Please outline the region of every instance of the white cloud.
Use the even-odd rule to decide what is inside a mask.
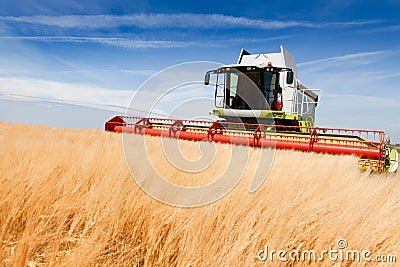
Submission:
[[[344,22],[322,23],[315,23],[304,21],[287,20],[289,21],[253,19],[245,17],[238,17],[219,14],[200,14],[178,13],[176,14],[136,14],[116,16],[114,15],[79,15],[57,16],[23,16],[19,17],[11,16],[4,16],[0,17],[0,21],[23,23],[58,27],[63,28],[105,28],[125,26],[130,26],[142,28],[200,28],[204,29],[223,28],[244,28],[267,29],[278,29],[298,27],[312,28],[333,27],[352,27],[376,23],[379,21],[356,21]]]
[[[234,42],[243,43],[263,43],[273,41],[287,39],[296,37],[293,35],[282,35],[280,36],[273,36],[265,38],[234,38],[224,39],[225,42],[229,42],[230,43]],[[220,41],[216,41],[219,42],[220,44]]]
[[[141,90],[140,96],[140,100],[135,102],[135,106],[130,106],[130,102],[132,98],[138,91],[134,90],[117,90],[98,87],[75,83],[75,84],[46,80],[27,78],[0,78],[0,99],[29,103],[30,102],[71,104],[79,106],[95,108],[121,113],[125,113],[129,106],[129,113],[133,115],[145,116],[153,104],[154,99],[158,100],[160,96],[159,92],[148,90]],[[152,108],[152,114],[165,117],[176,104],[187,98],[191,99],[195,93],[194,89],[189,92],[184,92],[180,91],[167,97]]]
[[[100,69],[90,70],[86,69],[74,70],[40,70],[24,69],[0,69],[0,75],[11,77],[9,76],[22,76],[22,75],[30,77],[29,75],[35,75],[66,74],[75,74],[79,75],[86,74],[84,75],[91,74],[94,72],[99,73],[119,73],[129,75],[140,76],[144,76],[149,77],[153,75],[158,72],[156,70],[146,69]]]
[[[378,28],[368,29],[360,30],[359,32],[367,34],[378,33],[395,32],[396,32],[400,31],[400,25],[390,25],[392,26],[376,27]]]
[[[328,65],[326,64],[335,65],[346,63],[349,61],[353,61],[357,59],[359,59],[371,57],[387,52],[388,51],[374,51],[372,52],[362,52],[333,57],[326,58],[300,63],[296,66],[300,67],[311,66],[315,66],[322,63],[323,67]]]
[[[339,22],[335,22],[327,23],[323,24],[326,26],[331,26],[348,27],[361,26],[373,24],[383,23],[385,21],[381,20],[362,20],[360,21]]]
[[[23,40],[45,42],[59,42],[82,43],[97,43],[105,45],[127,48],[166,48],[185,47],[190,46],[195,44],[191,42],[169,41],[159,41],[155,40],[151,41],[141,40],[135,40],[123,38],[111,38],[89,37],[58,37],[36,36],[21,37],[19,36],[4,36],[0,38],[0,39],[7,40]]]
[[[115,90],[78,84],[71,84],[45,80],[22,78],[0,78],[0,99],[23,101],[44,101],[85,106],[123,112],[128,105],[133,93],[132,91],[124,90]]]
[[[371,84],[367,81],[371,81],[376,75],[370,76],[369,74],[375,70],[372,64],[381,62],[384,57],[388,55],[390,51],[372,51],[368,52],[361,52],[326,58],[305,62],[297,64],[298,69],[301,77],[306,77],[305,81],[308,80],[321,84],[325,87],[330,86],[335,89],[342,88],[348,90],[353,90],[358,87],[360,88],[364,85]],[[360,68],[363,66],[367,66],[364,68]],[[384,70],[380,68],[379,71]]]
[[[226,43],[259,43],[286,39],[294,37],[293,35],[283,35],[281,36],[273,36],[265,38],[232,38],[228,39],[224,38],[223,41],[219,40],[209,40],[206,42],[197,42],[165,40],[145,40],[121,38],[95,37],[89,37],[81,36],[83,37],[69,36],[0,36],[0,40],[32,41],[39,42],[69,43],[95,43],[109,46],[120,47],[131,49],[150,48],[174,48],[195,46],[197,47],[201,46],[214,47],[222,47],[226,45]]]
[[[309,85],[323,88],[329,93],[356,93],[362,95],[383,95],[398,94],[396,85],[400,76],[389,65],[385,64],[389,56],[393,59],[395,59],[396,54],[388,50],[384,51],[362,52],[327,58],[306,62],[298,64],[298,69],[302,80]]]

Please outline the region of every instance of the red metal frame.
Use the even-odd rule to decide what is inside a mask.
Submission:
[[[127,116],[117,116],[105,123],[105,131],[122,132],[176,138],[199,141],[206,140],[210,141],[243,145],[248,145],[256,147],[275,147],[279,149],[291,149],[309,152],[314,152],[336,154],[356,155],[360,157],[359,165],[363,167],[368,166],[373,167],[379,170],[383,170],[385,132],[377,130],[358,130],[339,128],[311,128],[300,126],[292,126],[270,125],[262,124],[258,125],[227,122],[215,122],[195,120],[180,120],[165,118],[150,118]]]

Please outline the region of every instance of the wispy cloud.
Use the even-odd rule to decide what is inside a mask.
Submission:
[[[358,59],[366,58],[374,56],[384,53],[388,51],[374,51],[372,52],[362,52],[344,55],[342,56],[338,56],[320,59],[301,63],[298,64],[298,67],[313,66],[323,63],[326,67],[326,64],[335,65],[346,63],[346,62]]]
[[[117,112],[122,114],[127,111],[131,114],[146,116],[149,109],[153,104],[153,99],[160,97],[157,92],[141,90],[141,100],[133,107],[129,105],[132,98],[138,91],[136,90],[118,90],[76,83],[68,83],[42,79],[24,78],[0,78],[0,100],[9,100],[28,103],[28,102],[51,103],[65,104],[79,106],[88,107]],[[185,92],[178,94],[174,94],[175,97],[166,98],[161,104],[152,108],[152,114],[163,116],[167,115],[166,111],[171,110],[174,106],[164,106],[170,102],[170,98],[179,103],[179,98],[185,97],[185,93],[189,96],[193,96],[194,89],[192,92]]]
[[[285,21],[281,20],[269,20],[255,19],[217,14],[201,14],[179,13],[173,14],[140,14],[122,15],[118,16],[114,15],[78,15],[56,16],[22,16],[18,17],[12,16],[4,16],[0,17],[0,21],[6,22],[23,23],[50,26],[62,28],[108,28],[126,26],[149,29],[166,28],[196,28],[203,29],[226,28],[246,28],[265,29],[267,30],[300,27],[307,28],[345,27],[363,26],[362,25],[378,23],[380,21],[372,20],[340,22],[319,23],[304,21],[289,20]]]
[[[368,34],[375,33],[382,33],[395,32],[399,32],[400,30],[400,25],[387,25],[389,26],[378,27],[374,28],[366,29],[359,30],[360,33]]]
[[[384,20],[359,20],[357,21],[339,22],[332,22],[324,23],[320,24],[322,28],[322,26],[329,27],[329,26],[346,27],[364,26],[365,25],[377,24],[385,22]]]
[[[228,38],[224,39],[224,42],[228,42],[230,43],[234,42],[241,43],[260,43],[286,39],[293,38],[296,36],[294,35],[281,35],[279,36],[273,36],[265,38]],[[222,42],[222,40],[218,40],[217,42]]]
[[[43,70],[21,69],[0,69],[0,75],[7,77],[14,76],[26,76],[30,77],[29,74],[45,75],[54,74],[73,74],[80,75],[85,74],[83,75],[92,74],[93,72],[102,73],[118,73],[130,75],[140,76],[144,76],[148,77],[158,72],[157,70],[145,69],[100,69],[90,70],[86,69],[78,70]]]
[[[132,91],[124,90],[115,90],[78,84],[71,84],[46,80],[23,78],[0,78],[0,99],[30,101],[46,101],[58,103],[79,105],[83,106],[99,108],[103,109],[123,112],[128,105],[133,93]]]
[[[44,42],[58,42],[81,43],[96,43],[104,45],[121,47],[126,48],[132,49],[143,48],[169,48],[186,47],[196,45],[196,44],[192,42],[172,41],[146,40],[135,40],[123,38],[112,38],[90,37],[60,37],[38,36],[29,36],[25,37],[19,36],[4,36],[0,38],[0,39],[7,40],[22,40]]]
[[[205,42],[184,41],[170,40],[143,40],[123,38],[95,37],[87,37],[83,36],[79,37],[75,36],[0,36],[0,40],[7,40],[28,41],[54,43],[92,43],[110,46],[119,47],[130,49],[153,48],[170,48],[193,47],[205,46],[212,47],[222,47],[226,46],[226,43],[257,43],[287,39],[295,37],[294,35],[283,35],[279,36],[273,36],[265,38],[230,38],[221,40],[221,38],[210,39]]]

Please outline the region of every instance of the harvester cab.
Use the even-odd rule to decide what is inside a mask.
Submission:
[[[278,125],[314,127],[315,115],[315,109],[321,97],[322,93],[321,89],[309,89],[299,81],[297,73],[295,59],[282,45],[280,53],[260,54],[251,54],[242,48],[237,64],[231,65],[226,65],[216,70],[208,71],[205,75],[205,84],[210,85],[211,75],[215,76],[213,85],[215,86],[215,107],[210,114],[218,117],[223,121],[230,121],[234,122],[239,121],[246,123],[267,123],[272,120]]]

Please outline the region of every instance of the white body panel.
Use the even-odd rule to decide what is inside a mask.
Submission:
[[[286,73],[282,73],[280,81],[282,85],[282,99],[283,105],[282,110],[287,113],[292,114],[297,114],[297,91],[296,87],[297,85],[298,76],[296,68],[296,63],[294,57],[281,45],[281,53],[283,60],[284,67],[287,67],[293,70],[295,79],[293,84],[286,84]]]

